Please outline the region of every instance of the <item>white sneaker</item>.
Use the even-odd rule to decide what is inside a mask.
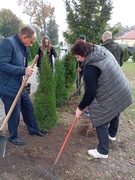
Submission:
[[[111,137],[109,134],[109,139],[112,141],[116,141],[116,137]]]
[[[87,152],[89,156],[93,156],[95,158],[108,158],[108,155],[104,155],[99,153],[97,150],[98,149],[91,149],[93,150],[88,150]]]

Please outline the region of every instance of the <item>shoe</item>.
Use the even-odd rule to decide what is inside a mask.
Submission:
[[[83,113],[85,115],[89,117],[90,117],[90,114],[88,110],[84,110]]]
[[[7,141],[11,142],[16,145],[21,146],[27,144],[25,142],[18,138],[17,139],[9,140]]]
[[[47,133],[43,133],[40,131],[32,133],[28,133],[31,135],[36,135],[42,137]]]
[[[114,141],[116,141],[116,137],[111,137],[109,134],[109,140]]]
[[[87,152],[89,156],[93,156],[95,158],[108,158],[108,155],[104,155],[99,153],[97,150],[98,149],[91,149],[93,150],[88,150]]]

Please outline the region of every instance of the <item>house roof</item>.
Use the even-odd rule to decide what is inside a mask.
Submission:
[[[131,31],[123,35],[118,37],[117,39],[116,37],[116,40],[125,39],[135,40],[135,30],[131,30]]]

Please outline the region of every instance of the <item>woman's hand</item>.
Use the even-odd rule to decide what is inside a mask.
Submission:
[[[80,116],[83,112],[84,111],[81,111],[77,106],[76,113],[76,117],[79,118]]]

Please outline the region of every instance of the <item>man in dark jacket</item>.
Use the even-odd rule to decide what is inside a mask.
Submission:
[[[0,43],[0,92],[1,98],[4,104],[5,109],[5,113],[7,114],[21,85],[22,84],[23,76],[31,76],[33,72],[32,68],[28,67],[28,50],[27,48],[32,46],[32,45],[36,39],[36,34],[35,30],[31,27],[27,26],[29,27],[24,27],[20,32],[20,33],[10,37],[3,39]],[[36,123],[33,107],[32,103],[26,89],[24,89],[19,100],[16,105],[8,121],[8,130],[9,132],[8,137],[8,141],[11,142],[16,145],[24,145],[25,143],[20,139],[18,135],[18,131],[17,131],[20,119],[20,111],[21,111],[23,118],[24,121],[28,129],[29,133],[29,134],[33,135],[34,134],[40,136],[45,136],[43,135],[45,134],[40,132]]]
[[[81,80],[83,76],[83,70],[81,66],[82,63],[80,62],[76,62],[76,67],[77,71],[76,78],[76,86],[77,90],[78,88],[81,84]],[[84,35],[80,35],[78,39],[82,39],[80,40],[86,41],[86,37]],[[81,93],[80,89],[78,92],[78,95],[82,94]]]
[[[81,64],[83,63],[78,61],[76,64],[77,73],[76,76],[76,88],[78,89],[81,84],[81,80],[83,77],[83,67],[82,69]],[[82,35],[80,35],[78,39],[79,40],[80,39],[84,41],[85,43],[86,41],[86,36]],[[90,115],[89,110],[84,109],[86,110],[83,111],[84,115],[85,115],[89,117],[90,117]],[[81,93],[80,89],[77,93],[77,95],[80,95]]]
[[[102,36],[102,40],[103,42],[102,46],[103,46],[107,49],[113,54],[115,58],[118,62],[118,63],[121,67],[123,65],[124,55],[122,48],[117,44],[119,43],[114,42],[112,39],[112,33],[109,31],[105,31]]]

